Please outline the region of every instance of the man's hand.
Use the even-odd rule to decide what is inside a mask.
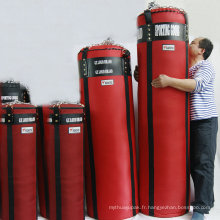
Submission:
[[[169,86],[170,87],[177,89],[181,91],[187,92],[191,92],[195,90],[196,86],[196,81],[193,79],[181,79],[170,77],[166,75],[159,75],[159,77],[153,80],[151,84],[156,88],[164,88]]]
[[[166,88],[164,87],[170,86],[170,84],[171,78],[169,76],[165,75],[159,75],[159,77],[153,80],[151,84],[152,84],[153,87],[158,88]]]
[[[139,81],[139,77],[138,66],[136,64],[134,72],[134,77],[137,82]]]

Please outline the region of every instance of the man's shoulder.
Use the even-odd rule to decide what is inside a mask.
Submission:
[[[214,68],[212,64],[209,60],[204,60],[200,61],[192,68],[197,71],[202,70],[206,71],[206,70],[210,71],[214,71]]]
[[[202,60],[201,65],[204,66],[208,66],[212,67],[213,66],[211,62],[208,60]]]
[[[203,68],[201,69],[205,70],[209,71],[214,72],[214,68],[212,63],[208,60],[203,60],[203,62],[202,62],[200,67],[198,68]]]
[[[198,63],[191,67],[189,72],[190,72],[191,77],[193,77],[195,73],[197,77],[198,76],[201,74],[212,75],[214,76],[215,75],[215,71],[213,66],[211,62],[208,60],[202,60],[198,62]]]

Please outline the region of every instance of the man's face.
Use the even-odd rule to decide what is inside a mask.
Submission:
[[[204,53],[204,49],[203,48],[199,48],[199,44],[200,40],[204,39],[202,38],[197,38],[195,39],[190,43],[189,48],[189,52],[190,56],[195,57],[199,56],[197,55],[202,55]]]

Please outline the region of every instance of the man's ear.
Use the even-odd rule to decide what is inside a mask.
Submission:
[[[205,49],[204,48],[200,48],[200,53],[202,56],[205,52]]]

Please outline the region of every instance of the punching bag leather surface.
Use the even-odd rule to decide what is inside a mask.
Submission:
[[[80,75],[80,83],[81,103],[85,104],[86,122],[86,189],[87,211],[89,216],[98,219],[123,219],[131,217],[138,213],[138,197],[135,142],[134,117],[132,87],[129,51],[120,46],[112,45],[97,45],[89,48],[85,48],[80,51],[78,56]]]
[[[68,104],[59,104],[44,106],[38,108],[39,125],[38,146],[38,166],[39,188],[39,193],[40,211],[41,215],[50,219],[51,220],[68,220],[77,219],[82,220],[85,218],[84,209],[84,148],[83,144],[84,128],[83,120],[84,118],[84,107],[79,104]]]
[[[161,217],[172,217],[182,215],[188,211],[189,203],[189,105],[188,94],[169,87],[165,88],[155,88],[151,86],[151,82],[161,74],[165,74],[169,76],[183,79],[188,78],[188,30],[187,17],[184,11],[174,8],[156,8],[158,9],[147,10],[138,17],[138,43],[137,47],[138,55],[139,77],[138,92],[139,134],[139,150],[140,156],[139,165],[140,169],[139,180],[140,209],[142,213],[152,216]]]
[[[13,104],[9,105],[2,105],[0,109],[0,116],[1,120],[0,127],[1,136],[0,141],[0,167],[1,175],[2,207],[2,220],[24,220],[37,219],[37,205],[36,194],[37,190],[36,177],[36,107],[28,104]]]

